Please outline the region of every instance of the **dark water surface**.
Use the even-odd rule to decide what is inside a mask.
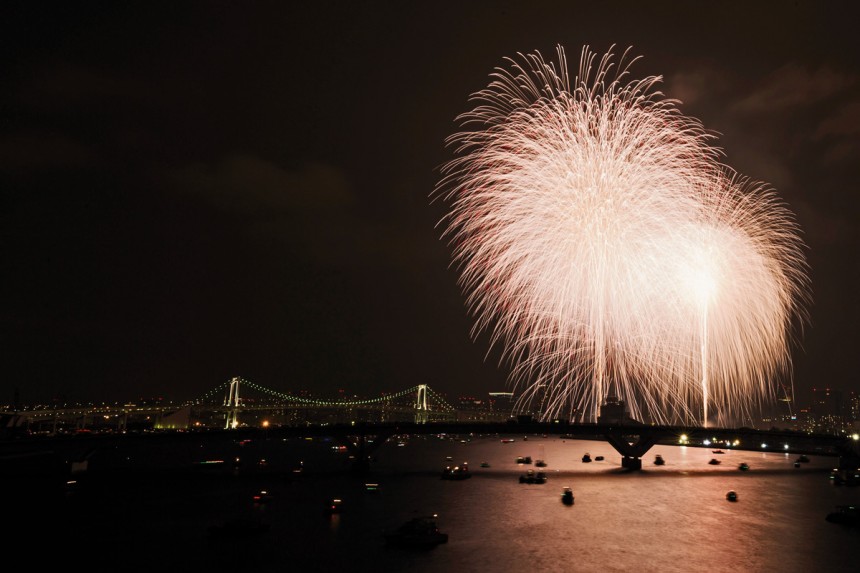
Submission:
[[[834,459],[811,457],[810,463],[794,469],[795,456],[729,450],[718,456],[706,448],[657,446],[648,453],[641,472],[622,472],[619,455],[606,443],[535,436],[516,436],[516,442],[502,445],[498,437],[475,437],[466,442],[432,437],[411,439],[403,448],[389,442],[378,451],[370,475],[357,477],[349,471],[348,454],[333,451],[334,441],[296,439],[215,446],[199,444],[112,452],[110,459],[94,460],[89,471],[79,477],[77,488],[58,499],[18,500],[16,534],[6,536],[5,555],[24,555],[23,539],[37,540],[43,549],[27,554],[33,570],[79,563],[85,571],[592,571],[731,572],[859,571],[860,531],[827,523],[824,516],[837,505],[860,504],[860,488],[835,487],[827,477]],[[427,552],[386,548],[383,535],[413,516],[434,514],[450,542]],[[236,517],[269,523],[269,531],[249,538],[212,539],[208,529]],[[517,477],[530,467],[515,464],[518,455],[547,460],[548,483],[541,485],[520,484]],[[448,455],[457,463],[468,461],[472,478],[461,482],[438,479]],[[343,513],[329,516],[324,510],[331,498],[343,499]],[[559,503],[563,486],[574,489],[574,506]],[[266,504],[253,503],[252,496],[264,488],[274,497]],[[606,459],[586,464],[580,458],[586,452]],[[729,489],[738,492],[739,502],[730,504],[725,497]],[[379,482],[379,493],[368,493],[364,482]],[[659,467],[652,464],[655,454],[661,454],[667,463]],[[748,473],[737,470],[741,461],[750,464]],[[198,464],[205,460],[224,460],[224,464]],[[707,465],[711,458],[721,459],[720,466]],[[231,467],[238,456],[242,467]]]

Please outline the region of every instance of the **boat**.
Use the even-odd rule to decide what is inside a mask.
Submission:
[[[749,466],[747,463],[743,462],[738,467],[739,470],[741,471],[745,471],[749,470]]]
[[[463,480],[471,477],[467,462],[460,466],[447,466],[441,473],[441,479],[448,480]]]
[[[254,503],[261,504],[267,503],[273,500],[274,496],[270,492],[266,490],[261,490],[253,496]]]
[[[800,455],[797,460],[797,462],[804,463],[809,463],[810,461],[810,459],[805,455]]]
[[[858,470],[834,469],[829,476],[835,485],[840,486],[855,486],[860,485],[860,473]]]
[[[453,461],[453,457],[451,456],[446,456],[445,461]]]
[[[795,461],[794,463],[794,467],[796,468],[800,468],[801,467],[801,463],[799,461]]]
[[[587,453],[582,456],[582,462],[585,463],[589,463],[592,461],[591,457],[589,453]]]
[[[540,444],[539,449],[540,458],[535,461],[535,466],[542,468],[547,466],[545,459],[546,456],[545,451],[545,447]]]
[[[489,463],[485,461],[483,462],[481,462],[480,467],[485,468],[489,468],[491,467]]]
[[[336,498],[330,501],[326,506],[325,513],[330,514],[338,514],[342,512],[343,508],[343,504],[342,499]]]
[[[665,465],[665,461],[660,454],[655,455],[654,465],[660,466]]]
[[[370,493],[379,493],[380,489],[380,485],[377,483],[366,483],[365,486],[367,492]]]
[[[512,438],[505,438],[500,440],[501,443],[505,444],[510,443],[512,443],[516,440]]]
[[[712,458],[708,463],[711,465],[718,465],[721,463],[720,460],[718,460],[714,458]]]
[[[448,534],[440,532],[436,523],[435,516],[427,517],[416,517],[400,526],[396,532],[384,536],[388,545],[404,548],[417,549],[431,549],[442,543],[447,543],[448,539]]]
[[[714,450],[713,449],[712,454],[724,454],[725,452],[721,450]]]
[[[250,537],[262,534],[268,531],[270,527],[268,523],[265,523],[258,520],[237,518],[227,521],[222,524],[210,526],[208,532],[209,536],[216,539],[237,538],[243,538]]]
[[[850,527],[860,527],[860,509],[856,506],[836,506],[836,511],[830,513],[825,517],[826,521]]]
[[[564,487],[561,496],[561,500],[563,504],[568,505],[574,505],[574,497],[572,491],[569,487]]]
[[[602,461],[604,460],[604,456],[597,456],[593,459],[596,461]]]
[[[726,499],[731,502],[736,502],[738,499],[737,493],[733,489],[726,494]]]
[[[533,462],[532,461],[531,457],[526,456],[526,457],[521,456],[516,458],[516,463],[519,464],[530,464]]]
[[[534,470],[528,470],[527,472],[519,477],[519,483],[534,484],[545,484],[548,478],[546,472],[537,472],[536,474]]]

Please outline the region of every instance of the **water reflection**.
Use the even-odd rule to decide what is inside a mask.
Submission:
[[[242,459],[254,460],[235,469],[230,462],[181,471],[167,468],[168,455],[175,455],[177,468],[190,459],[235,461],[230,446],[194,447],[197,458],[173,451],[151,456],[166,464],[161,473],[111,473],[101,483],[80,483],[75,495],[54,507],[55,516],[39,514],[40,523],[75,523],[75,527],[48,538],[75,546],[111,535],[106,551],[126,556],[150,545],[180,556],[172,567],[261,569],[290,563],[290,568],[333,571],[420,571],[785,571],[853,571],[856,531],[825,521],[836,505],[860,505],[860,488],[834,486],[829,478],[832,460],[812,456],[798,468],[792,455],[726,449],[721,455],[708,448],[658,446],[649,451],[641,471],[624,470],[619,454],[607,443],[534,436],[506,445],[497,436],[467,440],[415,437],[381,447],[369,475],[355,476],[343,456],[327,442],[294,440],[244,444]],[[439,528],[450,536],[448,542],[422,554],[386,548],[385,535],[415,517],[439,514]],[[222,543],[231,550],[213,552],[207,529],[250,514],[270,527],[265,533],[240,540],[226,536]],[[439,479],[447,459],[482,461],[467,480]],[[530,466],[517,464],[518,456],[544,459],[545,484],[520,484],[519,478]],[[138,565],[162,563],[156,552],[137,556]],[[566,486],[576,501],[568,506],[559,499]],[[252,498],[263,491],[271,495],[264,504]],[[335,499],[341,500],[336,512],[324,509]],[[123,523],[106,534],[104,523]],[[666,463],[660,467],[652,463],[658,454]],[[731,490],[737,494],[736,504],[726,498]],[[749,464],[749,471],[738,471],[741,463]],[[581,463],[586,452],[593,461]],[[708,464],[716,456],[722,464]]]

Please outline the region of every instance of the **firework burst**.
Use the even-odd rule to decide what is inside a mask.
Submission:
[[[448,138],[458,156],[446,165],[436,193],[451,205],[445,223],[470,309],[476,320],[473,334],[489,331],[492,344],[500,344],[513,365],[512,378],[527,402],[540,393],[544,418],[570,416],[594,421],[603,400],[612,393],[626,400],[633,416],[664,423],[714,419],[723,425],[745,415],[773,393],[772,378],[790,367],[790,325],[803,311],[807,281],[801,241],[791,215],[768,187],[739,177],[721,164],[719,152],[699,121],[685,116],[654,88],[661,78],[628,79],[631,61],[626,51],[616,65],[611,52],[601,58],[584,48],[578,74],[570,79],[563,50],[559,48],[557,65],[538,54],[523,55],[496,70],[488,87],[472,96],[476,106],[459,118],[465,130]]]

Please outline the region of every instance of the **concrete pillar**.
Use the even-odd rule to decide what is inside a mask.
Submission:
[[[637,457],[629,456],[622,456],[622,468],[629,470],[642,470],[642,465],[641,458]]]

